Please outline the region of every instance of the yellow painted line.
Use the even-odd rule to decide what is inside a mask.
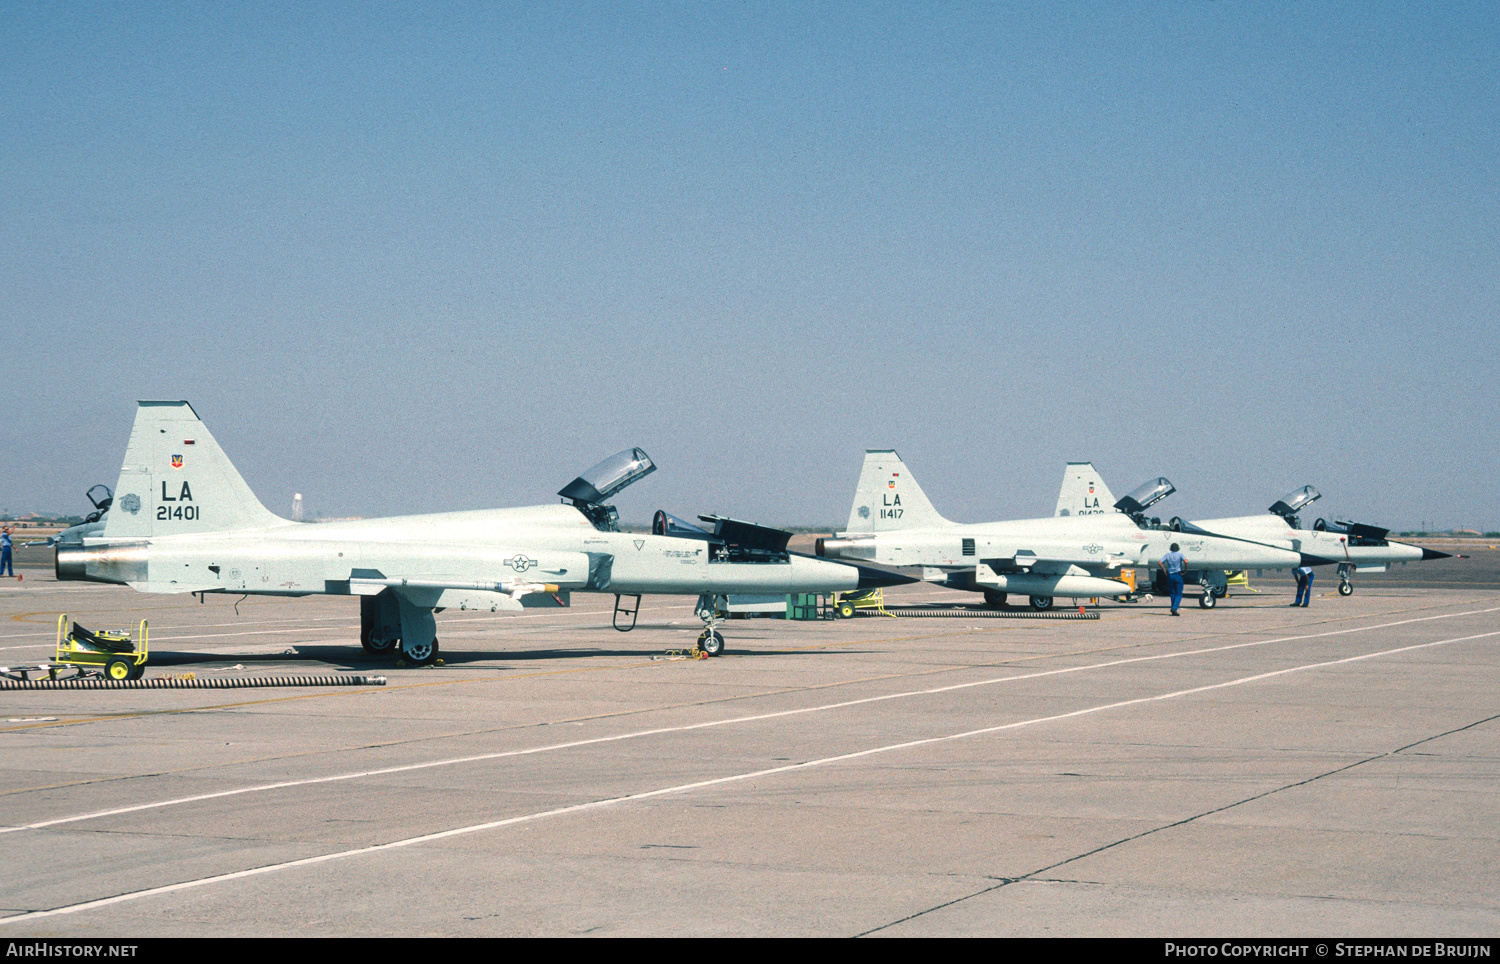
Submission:
[[[41,624],[50,623],[55,625],[58,613],[29,612],[27,613],[18,613],[10,616],[11,621],[36,624]]]

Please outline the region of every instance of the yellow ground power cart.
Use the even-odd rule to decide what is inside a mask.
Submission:
[[[829,608],[834,618],[852,618],[858,609],[874,609],[885,615],[883,589],[871,589],[846,592],[836,592],[830,595]]]
[[[128,630],[92,632],[74,622],[69,630],[68,614],[62,614],[58,621],[55,663],[75,667],[82,671],[98,671],[108,680],[119,681],[141,679],[148,657],[148,625],[146,620],[141,620],[134,640]]]

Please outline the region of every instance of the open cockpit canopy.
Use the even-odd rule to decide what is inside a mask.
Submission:
[[[1297,518],[1297,513],[1304,507],[1321,498],[1319,491],[1311,485],[1306,485],[1289,493],[1269,507],[1268,511],[1281,517],[1293,528],[1300,528]]]
[[[1144,523],[1144,513],[1146,509],[1175,492],[1175,487],[1166,477],[1159,477],[1143,484],[1116,502],[1114,507],[1129,516],[1139,524]]]
[[[570,501],[585,514],[596,527],[606,531],[618,529],[618,514],[613,507],[605,504],[605,500],[626,487],[654,471],[656,467],[645,451],[637,446],[618,453],[600,462],[576,478],[558,492],[559,496]]]

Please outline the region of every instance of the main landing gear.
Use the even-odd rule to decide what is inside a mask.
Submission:
[[[388,588],[378,594],[360,597],[361,609],[361,644],[365,651],[373,656],[386,657],[397,655],[408,664],[419,666],[433,665],[439,660],[440,647],[435,634],[435,621],[431,610],[411,604]]]

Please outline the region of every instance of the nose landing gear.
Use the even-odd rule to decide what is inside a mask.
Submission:
[[[706,626],[697,638],[697,648],[710,657],[721,655],[726,651],[725,639],[717,628],[720,610],[719,602],[724,597],[704,594],[699,597],[695,612],[703,621]]]

